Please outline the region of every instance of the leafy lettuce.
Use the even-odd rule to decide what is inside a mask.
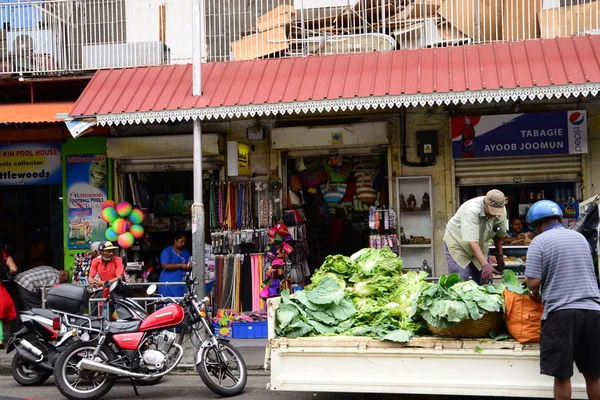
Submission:
[[[290,297],[288,292],[282,293],[282,302],[276,316],[276,334],[280,336],[295,337],[311,335],[330,335],[337,334],[353,336],[367,336],[385,340],[405,342],[424,328],[423,323],[414,321],[412,317],[412,307],[420,292],[430,285],[424,281],[427,274],[414,272],[402,273],[403,261],[389,247],[381,250],[371,249],[364,249],[350,257],[338,256],[328,256],[324,264],[311,278],[311,285]]]
[[[438,328],[448,328],[464,320],[471,319],[476,320],[481,318],[487,313],[503,310],[504,302],[501,294],[497,294],[497,288],[490,286],[481,286],[472,281],[463,282],[457,274],[452,274],[448,276],[442,275],[437,284],[431,285],[425,289],[416,297],[412,311],[412,316],[419,314],[431,325]]]

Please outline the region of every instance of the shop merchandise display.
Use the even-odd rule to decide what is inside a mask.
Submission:
[[[266,275],[266,271],[265,259],[262,254],[233,254],[229,255],[214,255],[214,278],[216,282],[215,289],[215,309],[230,309],[238,312],[245,311],[259,311],[265,309],[265,303],[260,297],[261,286]]]
[[[209,221],[211,230],[215,231],[222,230],[239,230],[261,228],[266,228],[270,219],[270,215],[271,209],[269,193],[269,184],[260,182],[256,183],[250,182],[211,182],[209,188]]]
[[[369,246],[370,234],[384,236],[371,240],[372,245],[387,243],[397,248],[393,237],[394,231],[385,231],[383,224],[380,231],[369,226],[370,207],[384,208],[388,203],[387,166],[384,154],[376,155],[341,155],[337,150],[331,150],[329,156],[313,156],[288,161],[287,200],[286,205],[288,209],[284,210],[283,221],[290,226],[306,224],[307,236],[307,243],[295,244],[299,251],[291,257],[295,266],[302,264],[301,270],[313,271],[321,265],[327,255],[338,253],[349,255],[362,248]],[[306,256],[302,248],[311,248]],[[299,273],[293,281],[301,281]],[[303,273],[305,279],[309,274]]]
[[[281,302],[277,308],[275,330],[277,336],[293,338],[305,336],[331,335],[364,336],[405,343],[413,336],[431,334],[445,336],[443,329],[460,327],[462,323],[483,323],[488,317],[495,318],[501,328],[501,314],[504,308],[503,294],[505,290],[517,293],[525,293],[523,287],[512,271],[506,271],[500,284],[480,286],[471,281],[463,282],[458,275],[441,276],[439,282],[434,284],[425,282],[426,273],[413,271],[403,273],[403,262],[389,247],[379,250],[368,248],[348,257],[338,255],[329,257],[311,279],[311,284],[302,291],[291,294],[286,290],[281,293]],[[487,329],[482,338],[500,334]]]
[[[396,253],[398,253],[399,245],[398,237],[396,233],[397,225],[397,220],[396,213],[391,209],[385,208],[370,207],[369,212],[369,228],[372,233],[369,238],[369,247],[377,249],[382,249],[385,247],[389,247]]]
[[[267,248],[269,239],[267,234],[269,230],[265,229],[248,229],[244,230],[220,231],[211,232],[211,243],[214,254],[241,254],[243,245],[252,245],[257,253]]]
[[[89,276],[89,271],[91,266],[92,260],[90,252],[82,252],[74,254],[73,270],[72,283],[77,284],[87,285]]]

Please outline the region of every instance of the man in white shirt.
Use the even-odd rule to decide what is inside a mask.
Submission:
[[[485,197],[479,197],[466,201],[458,210],[448,223],[444,237],[445,252],[450,273],[457,273],[464,280],[472,279],[479,284],[486,284],[492,281],[494,273],[499,273],[504,267],[504,258],[502,252],[502,240],[506,235],[506,220],[505,197],[501,191],[494,189],[488,192]],[[496,257],[498,266],[495,270],[488,261],[489,241],[493,239],[496,249]]]

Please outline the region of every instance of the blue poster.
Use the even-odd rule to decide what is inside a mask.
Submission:
[[[474,158],[568,154],[583,154],[588,152],[587,139],[587,123],[586,110],[554,112],[480,116],[468,116],[452,118],[452,158]]]
[[[107,160],[106,155],[77,155],[75,156],[67,156],[66,165],[67,198],[69,210],[69,249],[88,249],[92,242],[105,240],[106,222],[101,218],[102,204],[107,198],[108,177],[107,170]]]

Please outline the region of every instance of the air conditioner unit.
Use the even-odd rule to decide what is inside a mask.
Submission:
[[[60,52],[58,36],[53,30],[31,29],[25,30],[12,30],[7,32],[7,51],[17,57],[25,57],[31,55],[46,55],[51,57],[56,60]]]

